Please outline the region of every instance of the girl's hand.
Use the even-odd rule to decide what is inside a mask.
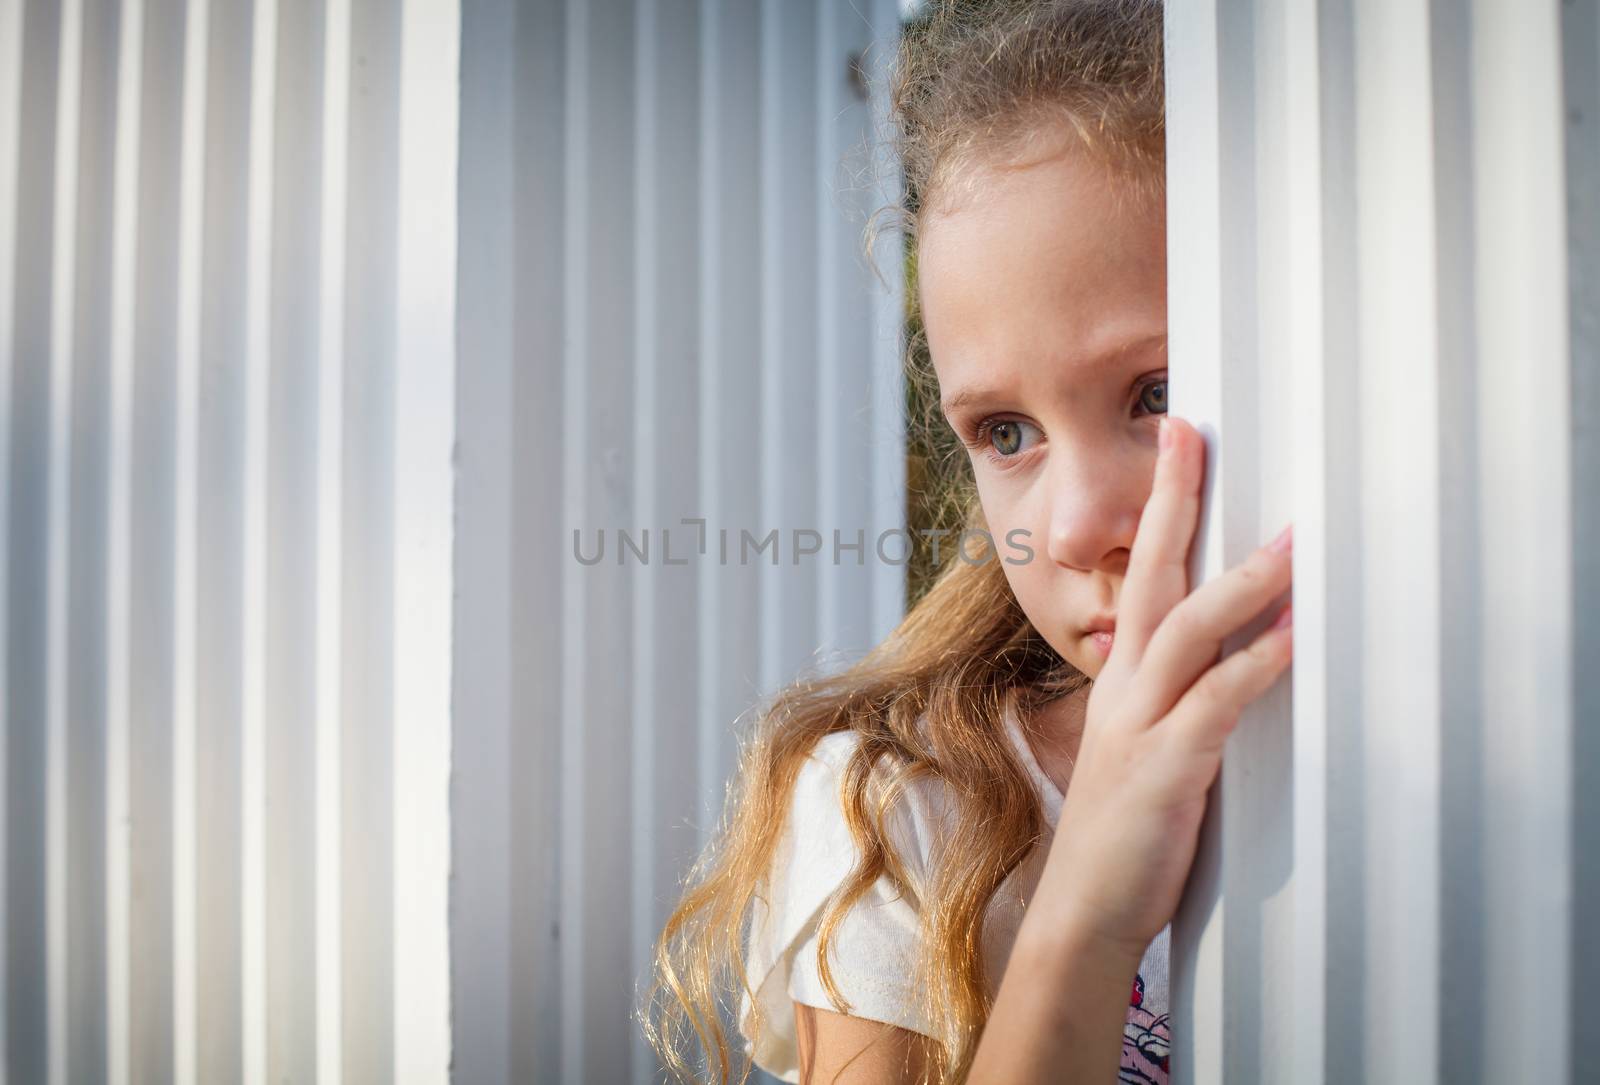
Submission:
[[[1203,438],[1188,423],[1170,416],[1165,424],[1168,444],[1158,459],[1152,492],[1141,517],[1121,593],[1112,650],[1089,695],[1083,735],[1036,898],[1047,913],[1035,920],[1121,951],[1136,962],[1175,912],[1194,857],[1208,790],[1218,772],[1224,744],[1245,705],[1272,686],[1291,661],[1290,606],[1283,607],[1276,625],[1218,663],[1222,641],[1250,622],[1293,583],[1289,528],[1277,545],[1262,546],[1244,562],[1189,594],[1187,560],[1198,521],[1205,450]]]

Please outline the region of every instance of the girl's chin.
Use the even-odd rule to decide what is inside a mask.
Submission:
[[[1092,678],[1097,676],[1107,661],[1114,641],[1114,634],[1104,633],[1083,634],[1074,645],[1074,652],[1071,658],[1078,669]]]

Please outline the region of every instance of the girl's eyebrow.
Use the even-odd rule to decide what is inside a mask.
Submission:
[[[1087,355],[1074,362],[1074,367],[1097,366],[1125,355],[1136,353],[1158,345],[1164,345],[1168,337],[1166,332],[1137,336],[1111,346],[1093,355]],[[993,390],[978,386],[965,386],[957,389],[941,399],[941,410],[948,418],[969,404],[1000,397]]]
[[[966,387],[941,400],[941,409],[948,419],[960,410],[972,403],[988,399],[995,395],[990,390],[976,387]]]

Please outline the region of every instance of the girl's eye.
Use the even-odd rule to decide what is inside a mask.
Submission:
[[[1037,428],[1030,423],[1012,419],[986,419],[979,425],[975,443],[987,453],[992,450],[994,459],[1013,459],[1025,450],[1024,444],[1026,432],[1030,430],[1037,432]]]
[[[1141,406],[1146,414],[1167,414],[1167,380],[1163,378],[1148,382],[1141,388],[1139,400]]]

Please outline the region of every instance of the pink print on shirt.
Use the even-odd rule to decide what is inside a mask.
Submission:
[[[1170,1047],[1169,1015],[1164,1013],[1157,1016],[1144,1009],[1145,982],[1142,976],[1136,975],[1131,994],[1129,1013],[1125,1023],[1123,1048],[1118,1079],[1119,1085],[1167,1085]]]

